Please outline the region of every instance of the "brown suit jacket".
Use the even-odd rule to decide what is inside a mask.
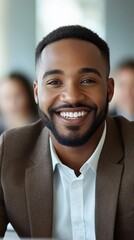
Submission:
[[[48,138],[49,135],[47,130],[43,125],[41,121],[36,123],[19,129],[9,131],[1,136],[0,157],[0,237],[2,237],[6,230],[7,223],[10,222],[20,237],[51,237],[52,235],[53,198],[52,166]],[[106,138],[100,158],[97,171],[96,188],[95,217],[96,239],[99,240],[134,240],[134,123],[128,121],[123,118],[117,117],[107,119],[107,131]]]

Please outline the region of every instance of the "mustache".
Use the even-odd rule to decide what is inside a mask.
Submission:
[[[58,111],[59,110],[65,108],[63,109],[70,108],[78,108],[83,107],[89,109],[89,111],[97,111],[98,108],[96,104],[94,103],[93,103],[89,105],[80,103],[75,103],[77,104],[63,104],[56,107],[50,107],[48,110],[49,114],[52,115]]]

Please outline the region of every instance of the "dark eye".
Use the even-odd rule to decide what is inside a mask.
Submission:
[[[92,84],[96,82],[95,80],[88,78],[84,78],[86,79],[82,79],[81,83],[88,84]]]
[[[62,84],[61,81],[62,80],[55,79],[54,80],[50,80],[46,82],[46,85],[51,86],[60,86]]]

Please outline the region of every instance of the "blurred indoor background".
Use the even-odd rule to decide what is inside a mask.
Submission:
[[[34,58],[35,48],[38,42],[48,33],[52,30],[60,26],[72,24],[80,24],[92,29],[100,35],[109,44],[111,55],[111,76],[118,63],[124,59],[134,57],[134,1],[132,0],[58,0],[0,0],[0,79],[6,78],[11,72],[20,72],[26,74],[31,81],[31,82],[36,78],[35,73],[35,67]]]
[[[100,34],[109,44],[111,51],[111,65],[113,69],[120,60],[129,56],[134,56],[134,16],[133,12],[134,6],[134,1],[132,0],[124,1],[126,0],[48,0],[0,0],[0,75],[1,77],[11,71],[23,71],[32,78],[35,79],[34,62],[34,54],[36,45],[42,37],[50,31],[59,26],[67,24],[80,24],[88,27]]]

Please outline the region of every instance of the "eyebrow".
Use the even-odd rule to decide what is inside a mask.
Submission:
[[[80,70],[79,71],[80,74],[85,73],[94,73],[100,77],[102,78],[101,74],[100,73],[97,69],[93,68],[83,68]]]
[[[42,79],[43,79],[48,76],[50,75],[57,74],[62,74],[63,76],[63,71],[56,69],[52,70],[50,70],[45,72],[43,75]]]
[[[93,68],[83,68],[78,71],[79,74],[86,73],[94,73],[100,77],[102,78],[101,74],[100,73],[97,69]],[[63,75],[65,73],[61,70],[55,69],[47,71],[43,74],[42,80],[43,79],[50,75],[57,74]]]

